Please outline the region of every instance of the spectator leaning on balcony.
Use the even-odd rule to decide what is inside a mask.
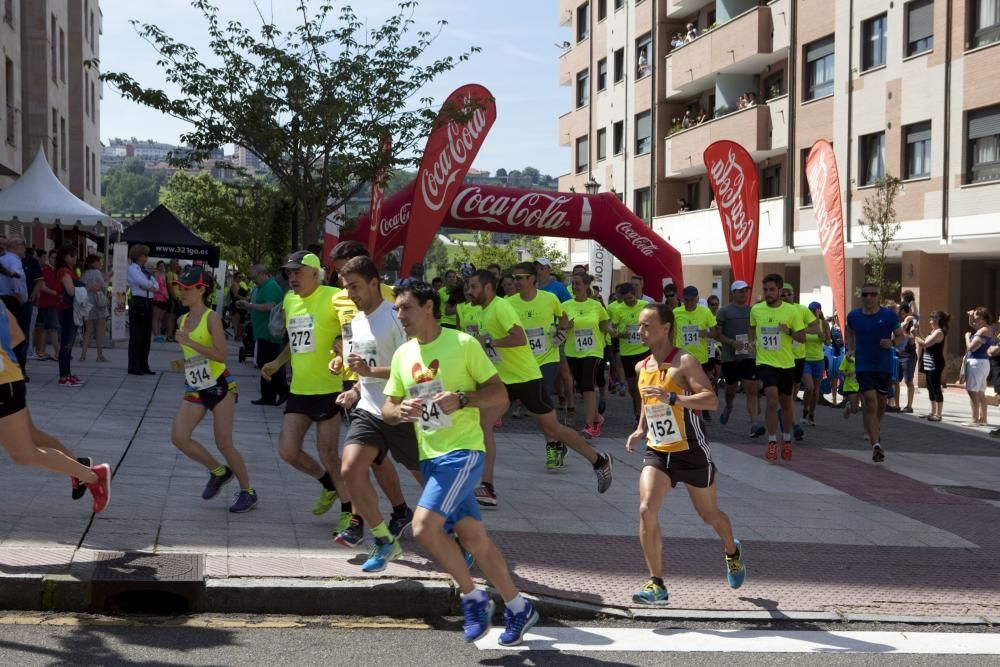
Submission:
[[[688,23],[686,27],[686,36],[685,41],[690,42],[698,37],[698,31],[693,23]]]
[[[696,124],[701,124],[707,120],[707,112],[703,108],[699,108],[698,115],[696,120]]]
[[[680,33],[674,33],[670,43],[672,48],[678,48],[684,45],[685,41],[683,35]]]
[[[681,121],[681,128],[686,129],[691,128],[694,123],[692,117],[690,108],[684,112],[685,113]]]

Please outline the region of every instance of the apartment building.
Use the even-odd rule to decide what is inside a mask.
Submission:
[[[862,232],[863,205],[878,178],[888,173],[905,181],[895,207],[900,224],[890,277],[916,293],[921,311],[943,308],[956,315],[976,305],[1000,307],[1000,169],[1000,89],[990,65],[1000,54],[1000,0],[716,0],[559,0],[560,23],[573,31],[559,62],[560,83],[570,87],[572,110],[559,119],[559,143],[572,148],[572,172],[560,178],[560,189],[582,191],[588,181],[615,192],[685,256],[685,279],[706,291],[724,292],[730,278],[728,256],[702,157],[705,147],[719,139],[738,141],[757,163],[761,200],[758,276],[775,269],[797,285],[804,299],[831,303],[804,172],[804,160],[814,140],[831,140],[837,156],[844,205],[849,295],[864,279],[862,259],[869,248]]]

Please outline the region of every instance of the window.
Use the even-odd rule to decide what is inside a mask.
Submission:
[[[96,185],[97,179],[97,172],[96,153],[93,149],[90,154],[91,164],[91,192],[97,193]]]
[[[62,82],[66,83],[66,52],[65,33],[63,29],[59,29],[59,56],[60,78]]]
[[[686,184],[686,197],[685,201],[688,207],[688,210],[696,210],[700,208],[700,181],[693,181]]]
[[[614,0],[614,8],[616,11],[623,8],[625,3],[625,0]]]
[[[55,15],[53,14],[50,21],[50,49],[51,71],[51,78],[53,82],[57,82],[58,70],[57,34],[57,23]]]
[[[613,77],[614,83],[618,83],[622,81],[624,77],[624,48],[614,50],[613,57]]]
[[[968,158],[968,182],[973,183],[1000,180],[1000,105],[968,113],[968,144],[967,148]]]
[[[60,140],[61,144],[60,159],[61,169],[66,172],[67,169],[67,145],[68,147],[66,128],[66,119],[62,116],[60,119]]]
[[[648,33],[636,40],[636,79],[640,79],[651,74],[652,70],[651,64],[652,60],[651,38],[651,34]]]
[[[577,7],[576,18],[576,36],[577,42],[583,41],[589,36],[590,20],[590,5],[589,1]]]
[[[576,107],[579,108],[588,104],[589,102],[589,70],[583,70],[577,74],[576,83]]]
[[[90,175],[90,151],[89,146],[85,146],[85,190],[90,188],[91,173]]]
[[[805,100],[810,100],[832,95],[834,82],[834,38],[831,36],[805,46]]]
[[[96,112],[95,89],[95,84],[92,80],[90,83],[89,97],[90,95],[90,101],[91,119],[96,122],[97,116]]]
[[[59,139],[59,118],[58,109],[54,108],[52,110],[52,152],[50,156],[50,163],[54,171],[58,172]]]
[[[91,11],[89,17],[89,24],[90,42],[92,47],[96,46],[96,42],[94,28],[94,13],[95,12]]]
[[[589,168],[589,136],[578,137],[576,141],[576,173],[586,172]]]
[[[906,57],[933,50],[933,17],[934,9],[933,0],[915,0],[905,5],[906,21]]]
[[[781,196],[781,165],[774,165],[776,166],[767,167],[762,170],[761,187],[761,198],[765,199],[769,198],[773,198]]]
[[[635,154],[640,155],[645,154],[650,152],[652,143],[651,136],[651,112],[647,111],[636,115],[635,120]]]
[[[596,160],[599,161],[606,159],[607,152],[607,133],[606,128],[600,128],[597,132],[597,153]]]
[[[905,146],[905,177],[909,179],[924,177],[929,177],[931,172],[931,121],[922,122],[904,128]]]
[[[886,14],[881,14],[862,23],[862,71],[869,70],[886,64],[887,20]]]
[[[805,148],[800,151],[800,202],[802,206],[810,206],[812,203],[811,193],[809,189],[806,166],[807,159],[811,148]]]
[[[608,67],[607,58],[603,58],[597,62],[597,90],[602,91],[606,89],[607,83]]]
[[[861,185],[872,185],[885,174],[884,160],[885,146],[885,132],[879,132],[859,137],[859,180]]]
[[[91,43],[91,35],[89,31],[85,25],[84,28],[84,38],[87,43]],[[89,12],[89,0],[84,0],[84,4],[83,15],[84,17],[88,16]]]
[[[634,190],[634,204],[633,211],[637,216],[648,224],[651,219],[651,190],[647,187]]]
[[[598,0],[597,5],[597,17],[598,21],[602,21],[606,18],[607,14],[607,0]]]
[[[613,155],[621,155],[624,151],[624,121],[618,121],[613,124],[612,131]]]
[[[768,76],[764,81],[764,87],[765,99],[769,100],[785,94],[784,77],[785,72],[782,70]]]
[[[16,145],[15,134],[14,92],[15,88],[14,75],[15,77],[13,61],[9,58],[5,58],[5,90],[6,112],[6,142],[11,145]]]
[[[85,86],[84,91],[85,111],[85,115],[89,117],[90,115],[89,79],[89,74],[85,73]]]
[[[970,48],[980,47],[1000,41],[1000,0],[973,0],[970,4]]]
[[[13,26],[13,0],[4,0],[4,13],[3,20],[9,25]]]

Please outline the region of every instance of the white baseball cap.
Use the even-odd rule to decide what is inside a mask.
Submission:
[[[745,289],[749,287],[748,283],[742,280],[737,280],[732,283],[731,287],[731,291],[735,291]]]
[[[534,259],[534,263],[547,267],[551,268],[552,265],[549,259],[544,257],[542,257],[535,260]]]

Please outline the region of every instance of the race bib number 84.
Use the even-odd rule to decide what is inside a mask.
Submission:
[[[443,412],[440,408],[431,398],[435,395],[444,391],[440,380],[433,381],[418,383],[408,388],[408,394],[410,398],[416,398],[421,400],[421,415],[419,421],[419,427],[424,431],[434,431],[452,426],[451,417]]]

